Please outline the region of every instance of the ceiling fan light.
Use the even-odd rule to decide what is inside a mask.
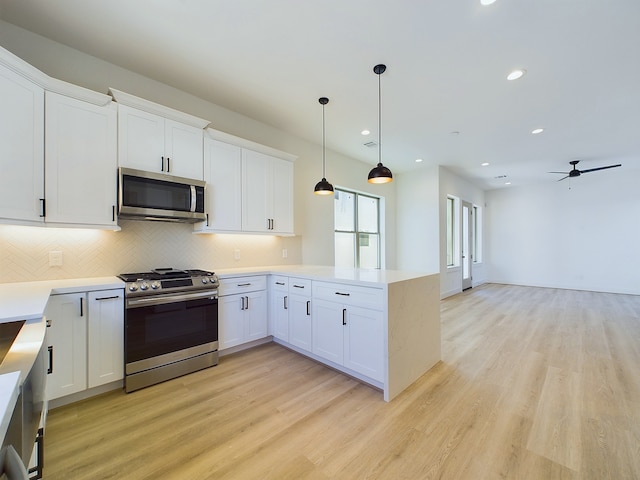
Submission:
[[[385,167],[382,163],[378,163],[378,165],[372,169],[369,173],[368,178],[368,183],[380,184],[387,183],[391,182],[393,178],[392,173],[389,168]]]
[[[329,183],[326,179],[327,178],[322,178],[322,180],[317,183],[314,189],[314,193],[318,195],[330,195],[334,193],[334,189],[332,184]]]

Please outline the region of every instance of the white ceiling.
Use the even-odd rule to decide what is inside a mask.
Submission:
[[[373,164],[377,159],[377,149],[362,145],[378,138],[378,78],[371,69],[380,62],[388,66],[380,78],[382,95],[382,161],[396,173],[432,165],[445,165],[486,189],[543,181],[552,182],[561,177],[546,172],[569,169],[568,161],[580,158],[580,169],[622,162],[624,168],[640,168],[640,0],[499,0],[487,7],[475,0],[0,0],[1,19],[317,143],[321,143],[322,111],[318,97],[330,97],[326,110],[327,148]],[[510,83],[505,76],[514,68],[526,68],[526,76]],[[531,135],[532,128],[543,127],[543,134]],[[373,132],[367,138],[359,134],[365,127]],[[588,174],[608,176],[612,169]]]

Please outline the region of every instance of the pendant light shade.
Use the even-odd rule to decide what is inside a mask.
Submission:
[[[329,99],[325,97],[320,97],[319,102],[322,106],[322,126],[323,124],[322,133],[322,157],[323,169],[322,173],[323,177],[316,185],[314,189],[314,193],[320,195],[332,195],[334,191],[333,186],[326,180],[326,176],[325,139],[325,114],[324,109],[325,105],[329,102]]]
[[[378,75],[378,136],[379,134],[378,143],[378,164],[369,173],[368,178],[368,182],[377,184],[382,183],[387,183],[391,182],[393,178],[392,173],[389,168],[385,167],[382,163],[381,158],[381,94],[380,77],[385,71],[387,67],[383,64],[378,64],[373,69],[374,73]]]

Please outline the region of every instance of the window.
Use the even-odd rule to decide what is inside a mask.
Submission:
[[[447,265],[448,267],[455,266],[456,262],[455,247],[455,224],[456,226],[455,217],[455,199],[452,197],[447,197],[447,210],[446,239]]]
[[[473,263],[481,263],[482,261],[482,209],[474,204],[473,209],[472,220],[473,242],[472,249],[473,259]]]
[[[380,198],[335,188],[334,197],[335,241],[335,265],[341,267],[380,268],[380,215],[379,210]]]
[[[462,225],[461,212],[461,200],[454,196],[448,195],[446,204],[447,208],[446,240],[447,267],[459,267],[461,264],[461,237],[462,233],[461,229]]]

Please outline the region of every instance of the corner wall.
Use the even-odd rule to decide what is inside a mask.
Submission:
[[[447,267],[446,254],[446,219],[447,211],[446,200],[448,195],[452,195],[482,208],[485,206],[485,192],[462,178],[454,174],[445,167],[439,167],[439,221],[440,229],[443,233],[440,237],[440,256],[439,260],[441,288],[441,299],[462,292],[462,267]],[[487,282],[487,265],[489,258],[488,239],[493,238],[486,231],[486,215],[483,230],[483,256],[481,262],[472,264],[472,287]],[[458,218],[462,218],[460,210]]]
[[[635,244],[640,230],[638,226],[640,171],[622,168],[584,175],[578,178],[523,187],[487,191],[486,223],[491,240],[490,249],[491,265],[489,278],[490,282],[547,287],[633,294],[640,294],[638,267],[640,263],[640,251]]]

